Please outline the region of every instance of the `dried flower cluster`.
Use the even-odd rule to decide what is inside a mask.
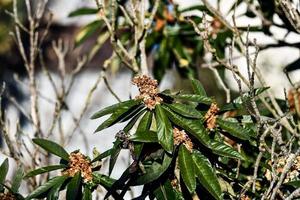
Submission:
[[[212,103],[209,109],[205,115],[204,118],[206,123],[206,127],[211,130],[211,129],[215,128],[216,124],[216,119],[217,115],[216,114],[218,113],[219,109],[217,104],[216,103]]]
[[[139,89],[140,95],[136,96],[137,99],[142,99],[147,108],[151,109],[150,110],[154,109],[156,105],[161,103],[163,99],[158,96],[158,84],[157,80],[155,80],[146,75],[141,75],[143,76],[136,76],[132,81],[135,86],[136,84]]]
[[[175,145],[184,144],[187,149],[191,152],[193,148],[193,144],[191,140],[185,132],[184,130],[180,131],[178,128],[174,128],[173,130],[174,142]]]
[[[171,184],[174,189],[178,189],[179,185],[179,183],[177,179],[178,178],[174,178],[171,182]]]
[[[212,37],[213,38],[215,39],[216,38],[218,33],[224,28],[224,26],[221,21],[217,18],[214,18],[211,22],[209,31],[211,32],[209,33]]]
[[[285,183],[292,181],[299,180],[300,170],[300,156],[297,156],[295,160],[294,159],[293,164],[290,170],[287,174],[285,179],[284,182]],[[278,174],[283,172],[283,169],[286,164],[286,159],[285,157],[282,157],[278,158],[278,161],[275,167],[276,167],[276,171]],[[265,176],[267,179],[267,180],[271,181],[271,171],[269,170],[267,170],[265,174]],[[271,164],[270,162],[269,164]]]
[[[250,200],[252,199],[248,196],[244,194],[239,198],[242,200]]]
[[[300,114],[300,87],[296,89],[293,89],[289,90],[288,95],[287,97],[291,112]]]
[[[9,193],[1,193],[0,196],[0,200],[15,200],[16,199],[13,194]]]
[[[63,171],[63,174],[71,177],[75,176],[78,172],[82,172],[81,173],[82,178],[83,176],[84,182],[88,182],[92,180],[92,169],[90,161],[84,155],[79,152],[75,152],[77,153],[71,153],[69,159],[70,159],[69,163],[69,167],[67,170]]]

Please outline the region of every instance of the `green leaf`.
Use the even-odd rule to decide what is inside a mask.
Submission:
[[[14,175],[14,177],[12,181],[11,188],[10,188],[13,193],[17,193],[21,184],[21,182],[23,178],[24,174],[24,170],[23,166],[20,166]]]
[[[216,141],[212,141],[211,144],[211,149],[215,154],[231,158],[235,158],[244,160],[244,157],[237,151],[231,147],[221,142]]]
[[[76,36],[75,39],[75,45],[77,46],[81,44],[89,37],[98,30],[102,28],[103,24],[103,21],[97,20],[96,20],[83,27]]]
[[[114,111],[114,113],[106,120],[100,125],[98,127],[95,132],[97,132],[109,127],[119,122],[123,122],[129,119],[134,115],[140,111],[144,106],[140,105],[142,106],[134,105],[129,105],[131,106],[127,106],[121,107]]]
[[[69,155],[65,149],[58,144],[49,140],[37,138],[35,138],[34,137],[33,142],[38,145],[42,148],[46,150],[48,152],[58,156],[65,160],[69,161]]]
[[[121,142],[118,138],[114,143],[114,145],[112,149],[110,158],[109,163],[109,176],[112,172],[112,170],[113,170],[118,157],[122,148],[121,146]]]
[[[43,193],[50,189],[54,186],[58,184],[62,183],[69,177],[63,176],[58,176],[56,177],[55,177],[51,179],[47,182],[37,188],[30,194],[25,198],[27,200],[32,199],[37,197]]]
[[[73,17],[77,16],[86,15],[96,14],[98,11],[98,9],[93,8],[89,8],[85,7],[83,8],[81,8],[71,12],[69,15],[69,17]]]
[[[6,178],[7,173],[9,168],[9,163],[7,157],[3,162],[0,167],[0,191],[2,187],[2,185],[4,182]]]
[[[175,189],[173,189],[173,188],[170,181],[168,179],[164,184],[159,186],[154,192],[154,194],[157,200],[170,200],[168,199],[177,200],[183,200],[183,199],[182,195],[180,199],[180,197],[177,193]]]
[[[140,102],[141,101],[133,100],[129,100],[127,101],[126,101],[119,103],[113,105],[105,108],[95,113],[91,118],[92,119],[96,119],[106,115],[111,114],[116,111],[123,108],[127,108],[125,109],[127,110],[132,107],[139,104]]]
[[[172,159],[172,157],[171,157],[166,154],[165,153],[163,163],[161,164],[155,161],[149,166],[145,165],[144,165],[146,173],[138,177],[135,183],[135,185],[143,185],[147,183],[149,183],[159,178],[168,168],[171,163]]]
[[[199,152],[198,151],[194,151],[192,157],[194,162],[195,172],[199,181],[204,188],[216,199],[218,200],[222,200],[222,193],[221,188],[214,170],[211,165],[208,159]]]
[[[180,169],[180,173],[183,180],[186,186],[191,194],[195,191],[196,187],[196,183],[194,167],[193,160],[191,154],[187,148],[183,145],[180,145],[178,157],[178,160]]]
[[[288,185],[294,187],[295,189],[300,188],[300,181],[298,180],[294,181],[292,181],[285,183],[284,184],[284,185]]]
[[[93,182],[102,186],[106,188],[108,188],[112,187],[112,186],[116,181],[116,180],[111,178],[108,176],[95,172],[93,172]]]
[[[201,120],[189,119],[182,117],[179,115],[173,112],[168,108],[167,107],[163,107],[167,112],[167,114],[169,118],[173,123],[182,128],[193,135],[195,137],[205,146],[208,147],[210,146],[210,139],[206,130],[202,123],[203,123]]]
[[[71,200],[82,199],[78,196],[81,196],[81,173],[79,172],[77,172],[75,176],[72,178],[67,187],[66,196],[66,200]]]
[[[55,185],[48,191],[47,192],[47,200],[58,200],[59,198],[59,193],[61,189],[63,184],[64,184],[64,181],[60,182],[59,182]]]
[[[195,94],[203,96],[207,96],[206,92],[200,81],[196,79],[192,79],[191,81],[193,90]]]
[[[151,126],[152,120],[152,113],[151,111],[147,111],[144,115],[140,121],[139,126],[138,124],[137,132],[147,130],[149,130]]]
[[[225,193],[226,193],[233,197],[234,200],[237,196],[235,193],[233,188],[232,185],[220,177],[219,178],[218,180],[221,187],[222,192]]]
[[[124,114],[124,118],[122,115],[122,120],[121,118],[120,122],[124,122],[128,120],[136,117],[140,115],[140,113],[146,112],[145,111],[145,106],[143,104],[139,104],[141,105],[135,106],[127,112]]]
[[[92,192],[87,186],[85,187],[84,188],[82,200],[92,200]]]
[[[152,143],[156,143],[158,142],[157,133],[153,131],[144,131],[140,132],[137,132],[131,136],[130,137],[129,139],[132,141],[137,142]]]
[[[157,133],[158,141],[166,151],[171,153],[173,149],[173,143],[174,145],[173,138],[173,133],[171,124],[169,120],[165,114],[164,109],[162,109],[161,105],[156,105],[155,110],[155,114],[157,126]]]
[[[91,161],[92,163],[97,161],[102,160],[102,159],[107,157],[110,156],[113,150],[114,149],[110,149],[106,151],[99,155]]]
[[[203,119],[203,118],[202,114],[198,111],[193,106],[179,103],[173,103],[171,104],[163,104],[165,105],[178,114],[183,116],[185,117],[199,119]]]
[[[149,130],[151,126],[152,122],[152,118],[153,114],[151,111],[146,111],[146,112],[140,121],[138,126],[136,130],[136,132],[141,132],[147,130]],[[138,159],[142,151],[144,144],[142,143],[134,143],[134,152],[133,152],[137,159]],[[157,138],[157,132],[156,135],[156,142],[158,141]]]
[[[249,129],[246,129],[241,126],[240,126],[238,122],[233,122],[225,120],[220,119],[222,118],[217,118],[217,123],[220,127],[231,135],[238,138],[242,140],[250,140],[250,137],[251,133],[249,133]]]
[[[201,103],[209,105],[212,103],[212,99],[208,97],[200,95],[192,94],[178,94],[174,95],[167,95],[170,96],[175,99],[178,99],[188,101],[194,102]]]
[[[42,167],[31,171],[24,176],[24,178],[27,178],[35,176],[41,174],[52,171],[59,169],[65,168],[68,166],[64,165],[49,165],[51,166]]]
[[[123,129],[123,130],[125,133],[129,133],[130,130],[135,126],[137,122],[144,113],[145,111],[146,113],[146,109],[143,110],[133,117]]]
[[[254,91],[254,96],[257,96],[261,94],[271,88],[269,87],[261,87],[259,88],[255,88]]]

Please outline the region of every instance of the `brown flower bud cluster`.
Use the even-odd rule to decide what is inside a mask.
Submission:
[[[224,28],[224,24],[217,18],[214,18],[211,22],[210,24],[209,31],[210,34],[213,39],[216,39],[217,38],[217,34]]]
[[[250,200],[252,199],[248,196],[244,194],[239,198],[242,200]]]
[[[284,183],[286,183],[292,181],[299,180],[300,170],[300,156],[297,156],[293,163],[292,167],[291,167],[289,172],[288,172],[284,181]],[[286,158],[284,157],[280,157],[279,156],[278,161],[275,167],[276,171],[278,174],[283,172],[283,169],[286,164]],[[265,174],[265,176],[267,179],[267,180],[271,181],[271,171],[269,170],[267,170]],[[268,164],[271,165],[271,163]]]
[[[1,193],[0,196],[0,200],[16,200],[16,199],[13,194],[9,193]]]
[[[216,103],[212,103],[209,109],[206,114],[205,113],[204,119],[206,123],[206,127],[210,130],[214,128],[215,128],[216,124],[216,119],[217,115],[216,114],[218,113],[219,109],[217,104]]]
[[[146,75],[141,75],[143,76],[137,76],[132,80],[133,84],[137,86],[139,89],[140,95],[136,96],[136,99],[142,99],[147,108],[151,109],[150,110],[154,109],[156,105],[161,103],[163,99],[158,96],[158,84],[157,80],[155,80]]]
[[[174,178],[171,182],[171,184],[174,189],[178,189],[179,185],[179,183],[177,179],[178,178]]]
[[[185,132],[184,130],[181,131],[177,128],[175,128],[173,129],[174,143],[176,145],[182,144],[191,152],[193,148],[193,144],[191,140]]]
[[[294,113],[298,113],[300,116],[300,87],[296,89],[294,89],[294,88],[290,90],[289,90],[287,98],[290,108],[290,111]]]
[[[74,177],[78,172],[82,172],[81,173],[82,178],[83,176],[84,182],[88,182],[92,180],[92,167],[90,161],[84,155],[79,152],[73,152],[75,153],[71,153],[69,157],[70,161],[69,162],[69,168],[64,171],[63,170],[63,175],[68,175],[66,176]]]

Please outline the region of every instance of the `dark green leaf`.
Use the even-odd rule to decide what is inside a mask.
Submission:
[[[231,135],[238,138],[242,140],[249,140],[250,138],[250,134],[252,133],[249,133],[249,129],[246,129],[239,125],[238,122],[233,122],[220,119],[222,118],[217,118],[217,123],[220,127]]]
[[[147,111],[144,115],[140,121],[138,126],[136,132],[141,132],[147,130],[149,130],[151,126],[152,122],[152,116],[153,116],[151,111]],[[136,157],[138,159],[142,151],[144,144],[142,143],[134,143],[134,154]],[[157,134],[156,136],[156,142],[157,140]]]
[[[164,104],[167,106],[172,110],[178,114],[183,116],[185,117],[192,118],[201,119],[203,118],[202,114],[198,111],[193,106],[179,103],[175,103],[171,104]]]
[[[33,170],[26,174],[24,178],[27,178],[35,176],[41,174],[52,171],[59,169],[65,168],[68,166],[64,165],[51,165],[49,166],[43,167]]]
[[[257,96],[261,94],[271,88],[269,87],[262,87],[254,89],[254,95]]]
[[[134,148],[133,153],[135,157],[134,159],[138,160],[141,155],[142,149],[143,151],[144,143],[142,143],[136,142],[138,143],[134,143]]]
[[[76,36],[75,38],[75,42],[76,46],[80,45],[81,44],[89,37],[98,30],[102,28],[103,24],[103,21],[97,20],[95,21],[90,23],[82,28]]]
[[[192,79],[191,81],[194,93],[198,95],[205,96],[207,96],[206,92],[200,81],[196,79]]]
[[[71,200],[82,199],[78,197],[81,196],[81,173],[79,172],[77,172],[75,176],[72,178],[67,187],[66,198],[66,200]]]
[[[69,161],[69,155],[65,149],[58,144],[49,140],[37,138],[33,139],[33,142],[38,145],[44,149],[48,152],[58,156],[65,160]]]
[[[99,10],[94,8],[90,8],[84,7],[86,8],[81,8],[71,12],[69,15],[69,17],[72,17],[84,15],[96,14],[98,11]]]
[[[129,122],[123,129],[123,130],[125,133],[129,133],[129,132],[134,126],[146,110],[143,110],[140,112],[132,118]]]
[[[144,110],[145,106],[142,104],[138,105],[140,106],[136,106],[131,109],[127,112],[126,111],[126,116],[124,116],[120,122],[124,122],[130,119],[134,118],[141,115],[139,114],[145,112],[145,108]]]
[[[8,159],[6,158],[3,162],[0,167],[0,189],[2,188],[1,184],[3,184],[6,178],[6,177],[9,167]]]
[[[195,170],[197,177],[202,186],[216,199],[219,200],[223,199],[222,197],[222,193],[221,188],[214,170],[211,165],[208,159],[199,152],[198,151],[194,151],[192,156],[193,158]]]
[[[242,104],[240,103],[236,103],[233,102],[226,104],[219,110],[222,112],[236,110],[242,110],[244,108]]]
[[[194,168],[193,160],[191,154],[187,148],[183,145],[181,145],[179,149],[178,160],[180,169],[180,173],[183,180],[186,186],[191,194],[195,191],[196,187],[196,179],[195,175]]]
[[[100,174],[96,172],[93,172],[93,182],[100,185],[105,186],[103,187],[108,188],[112,187],[112,186],[115,182],[116,180],[111,178],[108,176]]]
[[[149,130],[152,122],[152,112],[149,111],[148,110],[142,118],[138,126],[137,130],[138,132],[140,131]]]
[[[202,123],[203,123],[201,120],[189,119],[182,117],[173,112],[168,108],[167,107],[163,107],[167,112],[169,118],[173,123],[182,128],[193,135],[195,137],[204,145],[208,147],[210,146],[210,139],[206,130]]]
[[[157,200],[168,200],[168,196],[171,199],[176,199],[174,198],[177,196],[173,195],[173,193],[169,192],[167,194],[167,192],[163,185],[160,185],[154,192],[154,194]]]
[[[114,143],[114,145],[112,149],[110,158],[109,163],[109,176],[112,172],[112,170],[113,170],[118,157],[122,148],[121,146],[121,142],[118,138]]]
[[[47,200],[58,200],[59,198],[59,193],[61,189],[63,184],[64,184],[64,181],[60,182],[59,182],[55,185],[48,191],[47,192]]]
[[[114,198],[115,199],[123,199],[119,193],[116,191],[119,189],[121,189],[125,187],[126,183],[131,177],[130,168],[131,170],[132,164],[122,173],[122,174],[118,179],[113,181],[108,177],[106,177],[108,178],[102,177],[106,179],[104,180],[104,184],[108,184],[110,185],[106,186],[102,184],[102,186],[104,186],[107,191],[107,192],[104,198],[102,199],[108,199],[108,197],[112,195]]]
[[[64,182],[68,177],[64,176],[59,176],[55,177],[51,179],[47,182],[37,188],[25,198],[27,200],[32,199],[37,197],[41,194],[52,188],[52,187],[56,185]]]
[[[104,158],[110,156],[113,150],[114,149],[110,149],[106,151],[101,154],[92,160],[92,163],[103,159]]]
[[[95,113],[91,118],[92,119],[96,119],[106,115],[111,114],[120,109],[127,108],[124,110],[128,110],[132,107],[139,104],[140,102],[141,101],[133,100],[130,100],[126,101],[119,103],[113,105],[105,108]]]
[[[168,168],[172,160],[172,157],[171,157],[166,154],[165,153],[163,163],[161,164],[155,161],[149,166],[144,165],[146,173],[138,177],[135,183],[135,185],[143,185],[147,183],[151,182],[159,178]]]
[[[285,185],[289,185],[295,188],[295,189],[300,188],[300,180],[296,180],[298,181],[291,181],[283,184]]]
[[[181,199],[177,194],[177,192],[173,188],[170,181],[168,179],[164,184],[159,186],[154,192],[154,194],[157,200],[170,200],[168,199],[177,200],[183,200],[183,196]]]
[[[137,132],[129,138],[131,141],[138,142],[150,143],[154,143],[158,142],[157,133],[153,131],[144,131],[140,132]]]
[[[135,105],[129,105],[131,106],[127,106],[121,107],[114,111],[114,113],[106,120],[99,126],[98,127],[95,132],[97,132],[109,127],[119,122],[123,122],[129,119],[133,116],[137,114],[144,106],[140,105],[141,106]]]
[[[212,103],[212,99],[208,97],[200,95],[192,94],[178,94],[174,95],[168,95],[175,99],[178,99],[188,101],[194,102],[201,103],[209,105]]]
[[[82,200],[92,200],[92,192],[88,187],[84,187],[83,196]]]
[[[23,166],[19,166],[15,174],[14,175],[11,186],[11,188],[10,188],[13,193],[17,193],[21,184],[21,182],[23,178],[24,174],[24,170]]]
[[[244,160],[243,156],[237,151],[231,147],[221,142],[216,141],[212,141],[214,142],[211,142],[211,148],[213,152],[214,153],[218,155],[224,156],[227,157],[240,159]]]
[[[173,138],[173,133],[171,124],[165,113],[164,109],[162,109],[161,105],[156,105],[155,110],[155,114],[157,126],[157,133],[158,141],[162,146],[165,150],[171,153],[173,149],[173,143],[174,145]]]

